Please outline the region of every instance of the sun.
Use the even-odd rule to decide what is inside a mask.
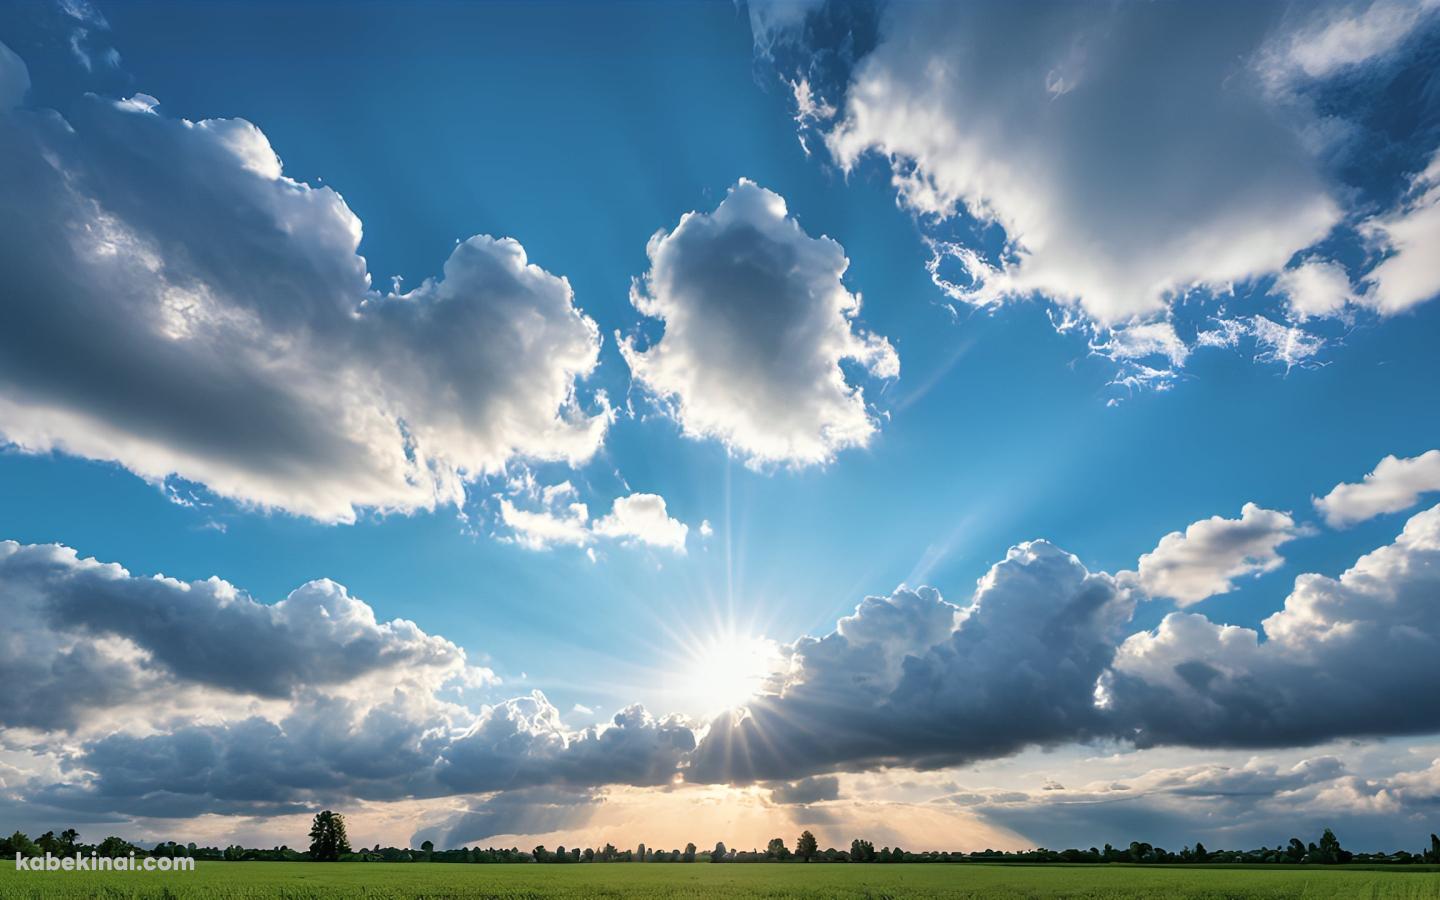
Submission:
[[[727,632],[697,641],[690,650],[677,687],[690,697],[694,707],[714,712],[742,706],[760,691],[769,677],[781,667],[782,658],[777,644],[762,637]]]

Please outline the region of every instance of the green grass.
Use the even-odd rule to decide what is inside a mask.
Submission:
[[[9,861],[0,861],[0,900],[67,898],[245,898],[593,898],[889,898],[1155,898],[1304,898],[1310,900],[1333,898],[1440,898],[1440,871],[1413,869],[1243,867],[1011,866],[1000,865],[644,864],[514,865],[200,862],[192,873],[38,873],[14,871]]]

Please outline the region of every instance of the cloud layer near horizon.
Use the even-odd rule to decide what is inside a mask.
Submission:
[[[933,769],[998,758],[1026,749],[1100,740],[1145,746],[1278,747],[1440,730],[1436,707],[1414,700],[1413,687],[1440,679],[1440,629],[1429,603],[1440,592],[1440,505],[1414,515],[1396,540],[1367,554],[1337,578],[1305,573],[1261,633],[1175,612],[1152,631],[1130,632],[1136,588],[1041,540],[1018,545],[988,571],[965,604],[951,604],[930,587],[867,598],[830,633],[790,644],[770,681],[741,713],[725,713],[706,725],[629,706],[601,728],[570,729],[539,691],[475,707],[464,700],[495,681],[456,645],[402,620],[379,623],[369,606],[332,581],[311,582],[274,605],[259,603],[226,582],[139,577],[56,546],[0,544],[0,590],[7,621],[3,675],[33,688],[0,703],[0,725],[60,773],[8,780],[10,792],[28,801],[94,815],[278,814],[347,801],[418,799],[547,787],[583,792],[602,785],[771,784],[778,802],[809,803],[834,797],[836,785],[812,776],[887,768]],[[142,701],[158,692],[168,698],[163,713]]]

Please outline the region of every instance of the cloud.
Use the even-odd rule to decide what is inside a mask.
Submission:
[[[1289,514],[1261,508],[1252,503],[1246,503],[1239,519],[1226,519],[1216,516],[1193,523],[1183,532],[1172,532],[1163,538],[1154,550],[1139,558],[1138,581],[1150,595],[1171,598],[1183,607],[1232,590],[1236,579],[1273,571],[1284,563],[1276,548],[1302,534]]]
[[[1440,294],[1440,262],[1436,261],[1434,247],[1440,244],[1440,152],[1436,152],[1424,170],[1413,177],[1408,198],[1397,211],[1367,220],[1361,228],[1385,253],[1385,257],[1364,277],[1368,287],[1364,297],[1365,303],[1385,315],[1401,313]]]
[[[668,516],[665,498],[655,494],[637,493],[615,499],[611,513],[593,524],[594,534],[666,548],[683,554],[689,529],[687,525]]]
[[[20,57],[4,44],[0,42],[0,115],[23,102],[30,87],[28,68]]]
[[[982,578],[971,604],[963,609],[945,602],[934,589],[898,590],[888,598],[870,597],[824,638],[804,638],[792,645],[784,681],[749,703],[744,713],[718,716],[699,745],[685,778],[705,782],[791,779],[818,772],[902,765],[930,769],[1013,753],[1024,746],[1074,740],[1106,728],[1093,700],[1095,681],[1108,666],[1134,601],[1109,575],[1089,572],[1076,558],[1041,540],[1016,546]]]
[[[1375,153],[1432,151],[1421,80],[1405,76],[1384,99],[1409,113],[1400,133],[1392,115],[1379,122],[1365,97],[1405,65],[1424,72],[1424,36],[1437,24],[1436,3],[1253,3],[1218,19],[1186,4],[849,3],[751,4],[757,55],[793,93],[796,124],[807,153],[821,141],[846,174],[863,173],[872,160],[887,165],[900,204],[915,214],[931,256],[926,269],[949,302],[993,309],[1030,297],[1050,301],[1056,329],[1085,333],[1094,352],[1116,363],[1114,386],[1167,391],[1196,348],[1253,346],[1255,362],[1309,367],[1336,333],[1299,328],[1299,323],[1341,315],[1351,306],[1390,315],[1440,293],[1440,278],[1424,249],[1440,240],[1435,164],[1417,176],[1401,202],[1354,172],[1374,172]],[[1247,294],[1263,304],[1267,294],[1283,302],[1236,318],[1228,301]],[[1357,257],[1355,277],[1327,255]]]
[[[849,263],[840,245],[828,237],[810,238],[788,214],[782,197],[742,178],[713,213],[688,212],[672,232],[659,231],[649,242],[650,271],[632,288],[631,301],[643,315],[664,321],[664,334],[644,350],[634,338],[621,340],[621,349],[636,381],[660,400],[689,437],[716,439],[753,465],[784,463],[800,466],[825,462],[846,447],[865,446],[878,428],[861,387],[849,383],[841,363],[852,360],[877,378],[898,377],[899,359],[887,339],[854,327],[861,300],[841,282]]]
[[[1398,458],[1392,455],[1385,457],[1361,483],[1340,483],[1325,496],[1314,500],[1315,507],[1332,527],[1343,527],[1367,520],[1383,514],[1401,511],[1414,506],[1423,494],[1440,491],[1440,450],[1431,450],[1412,458]]]
[[[498,835],[531,835],[580,828],[588,822],[603,799],[596,792],[540,787],[495,794],[476,803],[467,810],[440,823],[417,832],[411,839],[410,846],[419,846],[428,839],[438,848],[451,848],[470,845]]]
[[[1306,23],[1270,46],[1261,66],[1271,81],[1281,82],[1293,80],[1302,75],[1311,79],[1327,78],[1343,70],[1372,62],[1394,51],[1425,22],[1438,5],[1432,0],[1399,3],[1394,0],[1376,0],[1362,7],[1357,4],[1317,9]]]
[[[514,540],[531,549],[541,550],[560,545],[585,546],[600,538],[619,540],[626,544],[644,544],[684,554],[689,526],[669,516],[665,499],[657,494],[635,493],[616,498],[608,514],[591,522],[587,505],[576,500],[576,491],[569,482],[538,490],[539,510],[520,509],[508,498],[501,498],[501,521],[513,531]]]
[[[1036,293],[1076,307],[1092,320],[1109,325],[1162,313],[1171,298],[1197,285],[1218,288],[1281,270],[1293,254],[1325,236],[1341,215],[1341,209],[1295,121],[1273,107],[1258,76],[1246,66],[1276,24],[1273,8],[1256,4],[1219,19],[1186,5],[1020,6],[993,3],[956,6],[893,3],[884,12],[881,43],[856,68],[845,92],[841,121],[825,137],[833,157],[848,170],[871,152],[891,161],[894,183],[905,205],[926,216],[949,217],[960,211],[1003,228],[1007,246],[1002,260],[972,269],[968,301],[985,305]]]
[[[771,802],[778,804],[808,804],[839,799],[839,779],[834,776],[818,776],[793,782],[781,782],[771,789]]]
[[[142,578],[59,547],[0,543],[0,603],[8,626],[0,642],[0,677],[28,688],[0,698],[0,722],[37,760],[26,775],[5,776],[10,796],[88,816],[278,815],[361,801],[417,800],[551,788],[582,794],[603,785],[765,784],[776,803],[815,804],[839,792],[831,774],[894,767],[924,770],[965,765],[1038,747],[1099,741],[1139,747],[1292,747],[1346,738],[1418,734],[1440,730],[1434,705],[1416,701],[1415,687],[1440,680],[1440,631],[1432,606],[1440,586],[1439,506],[1413,516],[1397,540],[1364,556],[1338,578],[1306,573],[1261,632],[1173,612],[1156,629],[1131,633],[1131,579],[1091,571],[1073,556],[1042,540],[1019,544],[988,571],[964,605],[951,604],[929,587],[867,598],[825,636],[799,638],[757,697],[707,724],[627,706],[603,724],[572,730],[540,691],[475,707],[455,701],[495,682],[454,644],[402,620],[380,623],[370,608],[333,582],[313,581],[274,605],[260,604],[225,582]],[[1239,520],[1209,520],[1179,536],[1186,566],[1237,553],[1250,539],[1223,534],[1280,514],[1249,507]],[[1336,777],[1314,803],[1382,810],[1400,789]],[[1222,779],[1212,775],[1152,783],[1154,790],[1209,797],[1255,792],[1253,772]],[[992,793],[952,790],[950,804],[1018,809],[1022,801]],[[1435,786],[1418,774],[1405,783],[1413,798]],[[1083,791],[1057,787],[1041,793],[1078,802]]]
[[[1213,623],[1202,616],[1172,612],[1157,629],[1132,635],[1121,646],[1100,693],[1117,731],[1141,746],[1180,744],[1192,746],[1298,746],[1338,737],[1416,734],[1440,729],[1440,711],[1432,704],[1415,701],[1415,687],[1440,680],[1440,621],[1434,614],[1434,598],[1440,590],[1440,509],[1439,505],[1413,516],[1395,542],[1366,554],[1336,579],[1313,573],[1299,576],[1282,609],[1263,621],[1263,636],[1253,629]]]
[[[532,264],[516,241],[477,235],[455,246],[439,276],[406,293],[378,293],[358,249],[362,225],[337,192],[292,180],[261,130],[242,119],[189,121],[160,115],[155,99],[138,95],[121,103],[86,97],[66,120],[49,110],[0,112],[0,150],[7,160],[0,192],[0,264],[9,276],[0,331],[0,439],[28,452],[59,452],[118,463],[150,481],[181,477],[243,504],[335,522],[351,522],[361,510],[406,512],[462,502],[467,481],[495,472],[516,457],[579,463],[600,447],[612,414],[600,393],[583,410],[576,384],[595,369],[601,339],[595,324],[575,307],[569,282]],[[18,84],[7,52],[2,83]]]
[[[462,649],[401,619],[380,623],[369,606],[330,580],[311,581],[272,606],[260,603],[221,579],[187,582],[161,577],[137,578],[119,566],[81,558],[71,549],[55,545],[24,545],[0,541],[0,592],[5,598],[8,649],[0,673],[25,687],[0,700],[0,723],[10,727],[74,728],[90,711],[164,691],[166,683],[201,685],[233,693],[279,699],[384,673],[398,681],[437,686],[452,679],[478,684],[494,678],[488,670],[470,666]]]
[[[1284,271],[1277,277],[1273,292],[1284,297],[1292,316],[1299,320],[1339,315],[1348,304],[1356,299],[1347,273],[1342,265],[1312,257],[1300,265]]]

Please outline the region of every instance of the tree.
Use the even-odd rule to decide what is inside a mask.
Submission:
[[[1425,853],[1425,859],[1427,862],[1440,863],[1440,836],[1434,833],[1430,835],[1431,845],[1431,849]]]
[[[39,849],[33,841],[25,834],[17,830],[8,838],[0,840],[0,856],[6,856],[19,855],[29,857],[39,855]]]
[[[766,857],[777,860],[784,860],[791,854],[786,846],[782,838],[777,837],[772,839],[767,843]]]
[[[711,862],[723,862],[728,852],[726,847],[723,842],[717,842],[714,849],[711,852]]]
[[[318,861],[337,861],[341,855],[351,853],[343,815],[327,810],[315,815],[309,835],[311,841],[309,852],[312,859]]]
[[[683,862],[692,863],[695,861],[697,849],[693,842],[686,845],[682,859]]]
[[[421,850],[429,860],[433,854],[434,848],[433,842],[429,840],[425,840],[421,845]]]
[[[871,842],[859,839],[852,840],[850,855],[851,862],[873,862],[875,858],[875,850]]]
[[[797,841],[795,854],[808,863],[818,850],[818,846],[816,838],[809,830],[804,830]]]
[[[1345,851],[1331,829],[1325,828],[1315,854],[1316,861],[1326,864],[1335,864],[1349,862],[1353,855],[1349,851]]]
[[[74,853],[79,836],[78,832],[72,828],[68,828],[60,833],[60,837],[62,844],[62,851],[64,855],[70,855]]]
[[[1195,861],[1200,862],[1206,862],[1209,855],[1204,846],[1203,843],[1197,842],[1194,849],[1193,854]]]

